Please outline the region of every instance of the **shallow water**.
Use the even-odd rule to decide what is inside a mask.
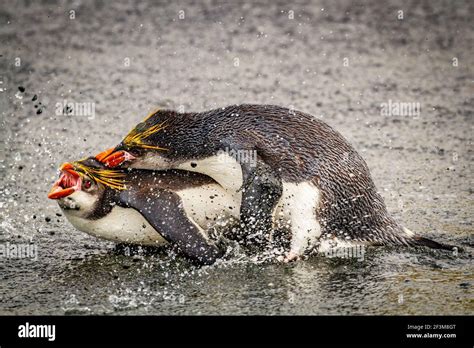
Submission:
[[[71,20],[63,3],[51,1],[43,5],[11,2],[0,5],[0,26],[2,90],[0,94],[1,127],[0,190],[0,245],[30,243],[37,247],[38,260],[0,258],[0,314],[424,314],[470,314],[474,313],[473,290],[473,157],[472,144],[474,106],[472,83],[474,60],[474,32],[471,24],[472,2],[439,2],[388,4],[377,0],[371,4],[340,1],[295,3],[295,19],[289,21],[286,2],[268,4],[190,3],[157,6],[146,2],[136,5],[117,1],[105,6],[101,1],[93,5],[75,4],[76,18]],[[115,251],[114,246],[74,230],[62,215],[56,203],[45,199],[60,163],[93,154],[113,145],[155,106],[199,110],[241,102],[270,103],[294,107],[318,116],[345,135],[366,160],[376,184],[392,213],[410,229],[430,238],[464,247],[467,252],[457,255],[442,251],[407,249],[369,248],[362,261],[333,259],[321,256],[290,264],[273,262],[257,263],[242,257],[225,261],[210,267],[196,268],[186,261],[163,254],[129,256]],[[421,114],[416,117],[389,117],[381,115],[380,104],[389,100],[421,103]],[[95,103],[95,117],[58,115],[55,107],[65,100]],[[394,17],[401,5],[405,9],[406,19],[402,23]],[[179,10],[186,10],[186,20],[177,20]],[[453,55],[460,59],[457,68],[452,65]],[[344,56],[349,58],[349,66],[342,66]]]
[[[2,282],[11,290],[4,295],[2,303],[3,313],[28,314],[262,314],[465,314],[472,313],[472,275],[469,271],[472,260],[471,256],[454,257],[450,252],[376,249],[368,249],[363,259],[338,259],[316,256],[308,260],[289,264],[274,262],[255,263],[245,259],[224,261],[212,266],[198,268],[181,259],[164,254],[143,255],[139,253],[128,255],[112,249],[98,253],[94,251],[72,259],[43,262],[39,261],[30,267],[24,262],[10,260],[2,272],[5,277]]]

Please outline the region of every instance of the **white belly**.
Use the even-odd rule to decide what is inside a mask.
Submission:
[[[292,183],[285,183],[284,181],[282,196],[277,205],[274,211],[273,218],[273,225],[279,228],[286,228],[291,229],[291,252],[300,255],[315,245],[321,234],[321,229],[317,214],[316,215],[317,208],[320,202],[320,191],[312,182]]]
[[[183,207],[191,219],[200,227],[205,231],[214,226],[224,226],[229,223],[234,219],[238,219],[240,214],[240,195],[233,194],[227,190],[216,184],[212,184],[199,187],[182,190],[177,192],[183,203]]]
[[[161,236],[146,220],[143,216],[134,209],[115,206],[110,213],[101,219],[93,220],[85,219],[69,214],[67,210],[64,210],[65,215],[72,225],[79,230],[87,233],[96,237],[116,242],[145,245],[153,245],[160,246],[168,243]]]
[[[183,163],[177,166],[176,169],[180,169],[190,171],[202,173],[212,178],[221,185],[223,189],[234,195],[234,199],[239,200],[239,207],[241,195],[236,191],[242,186],[243,180],[243,176],[241,166],[233,157],[224,152],[201,160],[195,160]]]

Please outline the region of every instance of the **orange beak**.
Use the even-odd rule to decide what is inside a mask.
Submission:
[[[64,163],[60,168],[61,173],[60,177],[53,185],[51,189],[48,194],[48,199],[58,199],[66,197],[78,190],[80,190],[81,184],[81,179],[79,174],[75,171],[73,166],[69,163]]]
[[[95,158],[97,160],[100,162],[103,162],[104,159],[111,154],[114,150],[114,148],[110,148],[96,155]]]
[[[108,167],[113,168],[118,166],[124,162],[126,161],[130,161],[136,159],[136,157],[132,155],[128,152],[121,150],[110,153],[106,156],[102,158],[101,162],[105,164]],[[104,153],[108,151],[109,150],[102,152]]]

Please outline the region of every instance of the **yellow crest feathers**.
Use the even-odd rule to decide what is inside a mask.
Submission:
[[[84,174],[88,176],[95,181],[116,190],[126,190],[125,179],[126,174],[119,170],[103,169],[90,167],[81,163],[78,161],[71,164],[77,169],[79,174]]]
[[[143,140],[149,137],[153,134],[167,127],[165,120],[164,122],[150,126],[150,127],[143,129],[136,127],[130,131],[123,141],[124,144],[131,147],[138,147],[147,149],[168,150],[162,147],[145,144]],[[143,122],[145,122],[159,110],[156,110],[148,115]]]

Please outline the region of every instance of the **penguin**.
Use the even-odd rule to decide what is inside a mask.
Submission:
[[[265,234],[274,225],[276,220],[286,218],[291,230],[291,245],[284,261],[291,261],[297,259],[323,241],[381,245],[429,246],[434,248],[451,249],[452,247],[431,241],[416,234],[404,227],[392,218],[374,184],[365,161],[342,135],[324,122],[306,113],[278,106],[245,104],[230,106],[208,111],[180,113],[170,110],[159,110],[150,114],[145,120],[137,125],[115,148],[109,149],[98,155],[98,159],[110,168],[131,168],[151,170],[177,169],[201,173],[213,179],[234,197],[241,195],[240,219],[244,225],[259,226]],[[257,229],[257,235],[262,233]]]
[[[177,247],[180,252],[198,264],[211,264],[224,254],[209,238],[209,231],[223,226],[233,219],[238,218],[240,201],[236,201],[211,178],[198,173],[173,170],[159,172],[138,170],[124,171],[107,169],[93,157],[76,162],[64,163],[60,168],[60,176],[48,194],[48,198],[56,200],[69,222],[77,229],[97,237],[121,243],[161,246],[169,244]]]

